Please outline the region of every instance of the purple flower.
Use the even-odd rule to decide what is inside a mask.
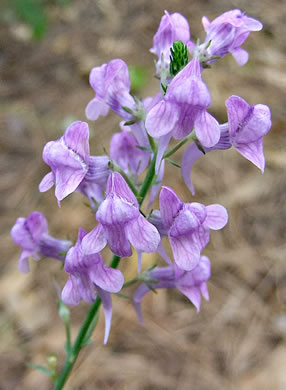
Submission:
[[[62,137],[55,141],[51,141],[46,144],[43,151],[43,159],[46,164],[50,166],[52,171],[43,178],[39,186],[40,192],[44,192],[50,189],[55,183],[55,195],[59,202],[74,191],[75,191],[85,176],[88,170],[89,154],[89,130],[86,122],[76,121],[69,126]]]
[[[248,60],[248,52],[240,48],[240,47],[246,40],[251,31],[260,31],[263,27],[262,23],[255,19],[251,18],[246,15],[239,9],[235,9],[224,13],[211,22],[205,17],[203,17],[202,22],[206,32],[205,43],[199,47],[199,50],[203,50],[207,46],[208,46],[204,53],[207,59],[213,56],[217,56],[222,57],[231,52],[239,66],[240,65],[244,65]],[[211,40],[210,46],[208,45]]]
[[[35,260],[40,260],[38,254],[45,256],[54,258],[61,261],[64,261],[65,255],[62,253],[67,251],[72,244],[70,241],[56,239],[48,234],[48,226],[47,221],[44,215],[38,212],[33,212],[26,218],[18,218],[15,224],[11,230],[11,237],[16,244],[22,247],[22,252],[18,262],[18,271],[25,273],[29,272],[29,264],[28,259],[31,255]]]
[[[153,41],[153,47],[150,51],[158,56],[158,60],[156,65],[157,75],[161,77],[165,82],[166,79],[169,75],[170,53],[170,49],[175,41],[180,40],[187,44],[190,39],[190,32],[188,23],[185,17],[179,13],[169,14],[166,10],[164,15],[161,20],[158,30],[154,36]]]
[[[158,161],[160,162],[169,141],[172,136],[176,139],[180,139],[188,135],[195,128],[197,137],[203,146],[210,147],[214,145],[218,142],[220,134],[219,125],[215,118],[206,111],[211,102],[210,94],[206,85],[201,78],[201,72],[199,58],[194,58],[191,62],[182,69],[175,77],[170,84],[165,95],[164,99],[154,106],[147,115],[145,124],[148,133],[153,137],[160,138],[158,154]],[[157,172],[159,166],[157,163]]]
[[[60,206],[60,201],[70,194],[75,191],[81,192],[89,198],[92,206],[94,205],[93,199],[100,203],[103,199],[103,191],[105,188],[110,171],[108,164],[110,160],[107,156],[90,156],[89,147],[89,130],[86,122],[77,121],[71,124],[66,130],[63,136],[57,140],[48,142],[45,146],[43,152],[43,160],[50,166],[52,171],[43,178],[39,186],[40,192],[45,192],[55,185],[55,195]]]
[[[70,248],[66,256],[65,265],[65,271],[69,274],[69,278],[64,288],[63,289],[61,298],[66,305],[77,305],[80,303],[81,299],[89,303],[94,301],[99,294],[103,304],[105,316],[105,331],[104,344],[107,343],[111,325],[112,311],[112,302],[110,294],[119,292],[123,286],[124,280],[122,273],[118,270],[109,267],[104,265],[104,261],[99,253],[95,253],[90,255],[85,255],[82,251],[81,244],[83,237],[87,234],[84,230],[80,228],[76,245],[74,247]]]
[[[153,289],[154,290],[162,288],[176,288],[188,298],[194,305],[199,313],[200,309],[201,297],[201,293],[208,302],[209,298],[207,285],[206,281],[210,278],[211,272],[211,265],[209,260],[206,256],[202,256],[195,268],[190,271],[185,271],[180,269],[175,265],[164,267],[156,267],[155,269],[148,273],[147,282],[139,286],[134,295],[133,300],[135,309],[139,319],[143,324],[143,319],[141,309],[141,301],[144,296]]]
[[[130,242],[139,253],[145,252],[150,253],[156,250],[160,241],[160,236],[156,228],[140,213],[138,203],[136,198],[121,175],[114,171],[108,178],[106,194],[106,198],[101,204],[96,214],[96,218],[100,224],[85,236],[82,242],[83,251],[87,254],[96,253],[100,252],[108,243],[113,253],[121,257],[128,257],[132,254]]]
[[[105,116],[110,108],[124,119],[128,121],[132,120],[132,115],[125,111],[122,107],[123,105],[131,109],[129,110],[135,109],[135,101],[129,92],[130,88],[130,82],[128,68],[125,62],[120,59],[115,59],[106,64],[104,64],[99,67],[93,68],[90,73],[90,84],[97,95],[88,104],[86,108],[86,115],[89,120],[96,120],[101,115]]]
[[[134,175],[140,174],[146,167],[150,159],[150,152],[141,150],[138,147],[138,143],[132,133],[124,129],[122,132],[114,134],[111,139],[110,146],[110,155],[111,159],[115,161],[126,174],[130,172]]]
[[[199,203],[183,203],[173,190],[170,188],[163,186],[160,195],[160,218],[157,211],[156,219],[151,220],[155,223],[161,235],[168,235],[169,240],[172,250],[175,263],[183,270],[190,271],[196,267],[199,261],[201,255],[201,251],[205,248],[209,241],[210,237],[209,229],[218,230],[224,227],[228,220],[228,215],[226,210],[223,206],[216,204],[205,206]]]
[[[124,120],[124,123],[128,124],[140,146],[149,148],[150,146],[143,120],[145,119],[145,103],[131,96],[130,91],[130,81],[127,64],[122,59],[115,59],[99,67],[93,68],[90,74],[90,83],[96,94],[96,97],[89,102],[86,108],[86,115],[88,119],[95,120],[101,115],[106,115],[109,109],[110,108]],[[152,104],[152,101],[157,101],[157,97],[148,99],[148,105]]]
[[[245,100],[238,96],[232,96],[225,101],[228,118],[228,123],[221,125],[220,130],[221,133],[219,142],[214,146],[210,148],[204,148],[205,152],[209,152],[213,150],[227,149],[233,146],[237,151],[254,164],[263,172],[265,167],[265,159],[263,151],[263,137],[267,134],[271,127],[271,113],[269,107],[263,104],[259,104],[252,106],[248,104]],[[194,195],[194,190],[190,175],[193,163],[203,154],[195,144],[191,144],[184,153],[182,160],[182,174],[186,184]]]

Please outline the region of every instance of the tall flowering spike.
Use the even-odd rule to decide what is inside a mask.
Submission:
[[[139,174],[145,169],[150,159],[151,152],[140,150],[138,147],[138,143],[132,133],[124,130],[122,132],[114,134],[111,139],[110,146],[110,155],[111,159],[115,161],[126,174],[130,172],[134,175]]]
[[[251,18],[246,15],[239,9],[235,9],[224,13],[211,22],[204,16],[202,20],[206,33],[205,43],[201,45],[201,49],[207,46],[204,54],[206,58],[210,58],[214,56],[222,57],[231,52],[235,59],[240,66],[245,64],[248,60],[248,53],[240,47],[246,40],[251,31],[260,31],[263,27],[262,23],[255,19]]]
[[[164,79],[168,77],[170,60],[170,49],[174,41],[181,41],[186,44],[190,41],[190,32],[188,23],[185,17],[179,13],[169,14],[166,10],[164,15],[161,20],[158,30],[154,36],[153,41],[153,46],[150,51],[158,56],[158,60],[156,65],[157,75]]]
[[[207,284],[211,274],[211,265],[209,260],[206,256],[202,256],[194,269],[190,271],[186,271],[179,269],[176,265],[165,267],[157,267],[148,274],[146,279],[151,281],[146,284],[141,284],[135,292],[133,299],[134,306],[139,319],[143,324],[143,318],[141,310],[141,302],[144,296],[153,289],[153,290],[165,288],[176,288],[190,300],[196,308],[198,313],[200,311],[201,295],[208,301],[209,299]]]
[[[89,120],[96,120],[101,115],[106,115],[109,109],[110,108],[124,119],[128,121],[132,119],[132,116],[121,107],[125,106],[131,109],[135,108],[135,102],[129,92],[130,88],[130,82],[128,68],[125,62],[120,59],[115,59],[106,64],[92,69],[90,75],[90,83],[96,94],[95,98],[89,102],[86,108],[86,115]]]
[[[200,259],[201,251],[205,248],[209,241],[210,229],[218,230],[224,227],[228,220],[228,215],[226,209],[220,205],[213,205],[207,206],[197,203],[183,203],[172,189],[167,187],[162,187],[160,195],[160,201],[161,221],[158,220],[158,227],[161,226],[161,235],[163,231],[167,232],[170,244],[172,249],[174,260],[178,267],[184,270],[189,271],[196,267]]]
[[[129,257],[132,253],[130,244],[132,244],[137,251],[150,253],[156,250],[160,241],[160,236],[156,228],[149,222],[143,216],[139,211],[139,206],[136,198],[121,175],[114,171],[109,177],[107,185],[106,198],[101,204],[96,214],[96,217],[99,223],[98,226],[85,236],[82,243],[83,251],[88,254],[96,252],[104,248],[107,242],[114,254],[123,257]]]
[[[188,135],[195,128],[197,137],[203,146],[210,147],[217,143],[220,135],[219,124],[206,110],[209,107],[211,100],[210,94],[206,85],[201,78],[201,72],[199,58],[194,58],[187,66],[177,74],[170,84],[163,100],[153,107],[147,115],[145,124],[147,131],[152,137],[159,138],[163,140],[160,150],[160,156],[162,156],[164,151],[167,147],[171,135],[176,139],[180,139]]]
[[[16,244],[22,247],[22,252],[18,264],[19,271],[25,273],[29,272],[29,266],[28,259],[31,255],[35,260],[40,260],[39,254],[40,255],[54,258],[63,262],[65,257],[63,253],[67,251],[72,244],[70,241],[56,239],[48,234],[48,226],[47,221],[44,215],[38,212],[33,212],[26,218],[18,218],[15,224],[11,230],[11,237]]]
[[[39,186],[40,192],[45,192],[55,185],[55,195],[59,202],[74,191],[75,191],[84,178],[88,170],[89,156],[89,130],[86,122],[76,121],[69,126],[62,137],[55,141],[51,141],[46,144],[43,151],[43,159],[47,165],[49,165],[52,171],[43,178]]]
[[[265,159],[263,151],[263,137],[267,134],[271,127],[271,113],[269,107],[263,104],[259,104],[252,106],[248,104],[245,100],[238,96],[233,95],[225,101],[228,118],[228,123],[220,125],[220,138],[218,143],[214,146],[210,148],[204,148],[205,153],[214,150],[221,150],[228,149],[232,146],[241,154],[259,168],[263,174],[265,166]],[[192,167],[196,160],[204,154],[195,144],[191,144],[184,152],[181,165],[181,170],[185,183],[194,195],[194,188],[190,176]]]
[[[82,250],[81,245],[82,240],[86,234],[84,230],[80,228],[76,245],[69,250],[66,256],[65,265],[65,271],[69,274],[69,278],[62,292],[62,297],[63,302],[69,305],[78,305],[82,299],[87,302],[93,302],[98,294],[103,302],[105,317],[105,335],[104,342],[106,345],[110,330],[112,314],[112,304],[110,294],[119,292],[123,286],[124,280],[122,273],[118,270],[105,266],[102,258],[99,253],[97,253],[90,255],[85,255]]]

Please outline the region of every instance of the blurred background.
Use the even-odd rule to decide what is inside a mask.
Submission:
[[[221,13],[233,8],[239,8],[249,15],[262,21],[265,28],[260,32],[251,34],[244,47],[251,53],[249,63],[240,69],[229,55],[203,73],[212,95],[211,112],[222,122],[227,121],[224,100],[232,94],[239,95],[252,104],[263,103],[271,107],[273,122],[272,130],[265,138],[266,169],[264,174],[234,150],[210,153],[195,164],[193,176],[197,194],[192,197],[174,166],[168,166],[164,183],[175,188],[184,201],[198,201],[206,204],[220,203],[229,209],[229,225],[222,231],[212,233],[211,242],[204,253],[211,258],[213,273],[209,282],[210,302],[203,301],[200,315],[178,291],[164,291],[146,296],[143,305],[145,328],[139,324],[130,301],[117,297],[113,298],[114,311],[110,338],[107,346],[103,346],[104,321],[102,313],[94,337],[94,342],[83,350],[66,388],[72,390],[102,389],[107,390],[216,390],[220,389],[247,390],[281,390],[286,388],[286,287],[285,236],[286,204],[285,200],[286,136],[285,132],[286,48],[286,2],[275,0],[230,1],[224,0],[159,0],[154,2],[143,0],[1,0],[0,5],[0,198],[0,245],[2,253],[0,267],[0,390],[51,389],[50,379],[43,374],[26,367],[27,363],[44,364],[51,353],[57,354],[60,366],[64,359],[64,327],[57,313],[57,284],[64,286],[66,276],[56,261],[46,259],[38,263],[31,261],[31,272],[27,275],[18,274],[17,266],[20,249],[11,240],[9,232],[17,217],[25,217],[35,209],[47,215],[51,234],[63,239],[69,236],[75,240],[79,225],[89,230],[94,226],[94,220],[81,195],[74,194],[63,201],[59,210],[52,190],[43,194],[38,193],[38,184],[49,168],[43,163],[41,155],[44,144],[59,137],[72,120],[85,120],[84,108],[94,94],[88,83],[90,68],[120,57],[133,67],[133,91],[141,98],[156,94],[160,85],[154,78],[154,57],[148,52],[164,11],[181,12],[189,21],[193,40],[204,37],[201,18],[204,14],[211,20]],[[103,147],[108,149],[111,135],[119,129],[117,116],[111,112],[107,117],[90,124],[92,153],[103,154]],[[74,336],[88,308],[84,303],[72,310],[72,331]],[[122,260],[121,268],[127,277],[136,271],[136,260]],[[145,258],[145,265],[159,261],[157,254]],[[180,163],[180,152],[175,159]]]

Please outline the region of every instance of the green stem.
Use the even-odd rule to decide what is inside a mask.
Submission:
[[[139,279],[137,277],[135,278],[128,280],[130,281],[125,282],[122,288],[126,288],[132,285],[137,282],[138,282]]]
[[[163,158],[165,159],[169,157],[174,154],[177,150],[181,148],[184,144],[190,140],[192,140],[194,141],[196,137],[194,131],[192,131],[189,135],[180,140],[172,149],[166,151],[164,154]]]
[[[71,350],[71,339],[70,326],[69,322],[65,322],[66,338],[66,345],[67,353],[69,354]]]
[[[95,301],[92,305],[80,329],[74,344],[71,348],[70,352],[67,356],[64,366],[54,385],[53,390],[61,390],[63,387],[76,361],[80,351],[82,349],[84,341],[86,340],[86,335],[92,322],[100,307],[101,303],[101,300],[98,296]],[[115,256],[114,255],[112,261],[110,265],[113,268],[117,268],[121,257]]]
[[[143,202],[148,191],[152,185],[153,180],[155,175],[155,168],[157,153],[157,151],[154,151],[154,153],[152,161],[150,165],[147,173],[143,183],[142,184],[138,193],[138,201],[140,206],[141,206]]]
[[[84,342],[95,317],[100,307],[101,303],[101,300],[98,296],[95,301],[91,306],[89,311],[86,316],[74,343],[67,354],[66,360],[64,364],[63,368],[53,386],[53,390],[62,390],[75,363],[78,357],[80,351],[84,345]],[[152,184],[153,179],[155,175],[155,166],[157,153],[154,150],[154,155],[143,183],[142,184],[138,193],[139,205],[141,206],[147,193],[150,188]],[[113,256],[110,266],[111,267],[116,269],[120,261],[120,257],[116,256]]]

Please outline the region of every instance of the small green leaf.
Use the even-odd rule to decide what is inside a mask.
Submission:
[[[137,148],[143,151],[147,151],[151,152],[151,149],[149,148],[138,145],[136,145],[136,149]]]
[[[146,70],[143,68],[139,66],[129,66],[129,73],[131,85],[131,91],[133,92],[140,91],[144,86],[146,82],[147,78]]]
[[[205,49],[208,49],[210,47],[212,40],[209,40],[206,46],[205,45]]]
[[[148,288],[154,293],[157,294],[158,293],[149,283],[145,283]]]
[[[178,168],[181,168],[181,166],[173,160],[169,158],[166,158],[166,160],[172,164],[174,166]]]
[[[46,367],[40,365],[32,364],[27,364],[28,367],[32,369],[40,371],[45,374],[49,376],[50,377],[54,377],[54,372],[53,372],[49,369]]]
[[[168,88],[169,87],[161,83],[161,87],[163,91],[164,96],[165,95],[167,91]]]
[[[126,106],[121,106],[123,110],[132,115],[133,115],[133,110]]]
[[[200,145],[197,141],[196,144],[199,150],[204,154],[206,154],[206,153],[202,146],[201,147],[201,143]]]
[[[68,251],[62,251],[61,253],[60,251],[58,255],[64,257],[66,256],[67,252]]]
[[[118,292],[120,293],[116,293],[115,295],[121,298],[127,299],[130,300],[130,297],[125,294]]]
[[[123,126],[124,124],[124,126],[128,126],[132,125],[136,123],[134,120],[129,120],[131,121],[124,122]]]

